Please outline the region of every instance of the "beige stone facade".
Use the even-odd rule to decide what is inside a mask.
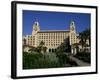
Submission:
[[[69,37],[70,45],[75,44],[73,43],[77,43],[77,39],[78,40],[76,36],[78,36],[76,34],[75,25],[74,21],[71,21],[70,25],[70,29],[68,30],[40,30],[39,22],[37,20],[33,25],[32,35],[27,35],[22,38],[25,38],[23,39],[27,41],[24,43],[24,44],[35,47],[39,46],[40,42],[43,41],[44,42],[44,46],[48,47],[47,48],[47,51],[49,51],[49,49],[55,49],[60,45],[62,44],[60,43],[63,43],[65,39]]]

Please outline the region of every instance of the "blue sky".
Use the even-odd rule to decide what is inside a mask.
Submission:
[[[74,21],[76,26],[76,30],[77,32],[81,32],[87,28],[91,27],[90,23],[91,24],[90,20],[91,22],[91,15],[87,13],[75,13],[61,12],[55,12],[41,11],[37,11],[23,10],[23,35],[31,35],[32,31],[32,27],[34,23],[36,18],[37,18],[38,21],[40,25],[40,29],[43,30],[69,30],[70,26],[71,19],[72,20]]]

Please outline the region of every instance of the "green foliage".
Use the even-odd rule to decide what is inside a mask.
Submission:
[[[43,68],[56,67],[58,64],[58,57],[57,59],[56,55],[52,54],[43,54],[37,53],[39,54],[33,53],[31,54],[27,53],[23,53],[23,69],[30,69],[39,68]]]
[[[47,47],[43,47],[43,52],[46,53],[47,49]]]
[[[45,44],[42,40],[37,48],[37,52],[42,53],[47,51],[47,47],[44,46]]]
[[[38,63],[37,65],[38,59],[42,57],[42,54],[38,54],[36,53],[32,54],[24,52],[23,55],[23,69],[32,69],[34,67],[38,67],[39,65]]]
[[[31,53],[23,52],[23,69],[29,69],[44,68],[49,68],[62,67],[73,66],[77,66],[76,64],[72,64],[76,62],[71,61],[66,54],[62,53],[50,53],[52,54],[48,53],[42,53],[44,54],[38,53],[33,52],[35,53]]]
[[[71,52],[71,48],[70,44],[69,37],[65,39],[64,40],[63,44],[62,42],[61,45],[57,47],[57,53],[67,52]]]
[[[77,57],[79,59],[84,61],[85,62],[91,63],[91,54],[87,52],[80,52],[76,54],[75,57]]]
[[[57,58],[58,56],[60,65],[66,64],[67,63],[67,59],[68,59],[66,55],[67,54],[61,53],[57,53]]]
[[[86,44],[86,40],[89,40],[89,46],[91,41],[90,39],[91,39],[90,33],[90,29],[87,29],[83,31],[84,32],[79,33],[80,43],[82,46],[83,48]]]
[[[39,45],[40,46],[44,46],[44,44],[45,44],[42,40]]]
[[[70,59],[68,55],[65,54],[67,53],[57,53],[57,58],[58,56],[60,65],[62,65],[66,67],[67,67],[66,65],[66,64],[69,65],[68,67],[71,66],[78,66],[76,62]]]

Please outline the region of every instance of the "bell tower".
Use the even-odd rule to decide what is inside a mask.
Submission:
[[[39,23],[37,19],[35,19],[35,21],[33,25],[33,28],[32,35],[36,34],[39,30],[40,32],[40,28]]]
[[[71,21],[70,26],[70,31],[72,32],[76,32],[75,27],[75,22],[73,21]]]
[[[70,26],[70,45],[74,45],[72,44],[76,43],[76,35],[75,22],[73,21],[71,21]]]
[[[75,55],[76,53],[76,48],[74,46],[76,42],[76,35],[75,22],[73,21],[71,21],[70,26],[70,42],[71,50],[71,54]]]

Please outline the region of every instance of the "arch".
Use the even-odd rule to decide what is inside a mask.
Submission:
[[[52,48],[52,52],[55,52],[55,49]]]
[[[49,52],[51,52],[51,49],[49,49]]]

